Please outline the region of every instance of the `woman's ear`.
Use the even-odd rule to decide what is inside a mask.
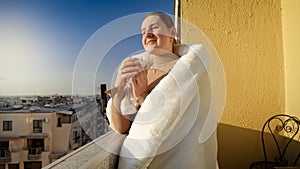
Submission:
[[[176,34],[176,29],[173,25],[170,29],[170,33],[171,37],[175,38]]]

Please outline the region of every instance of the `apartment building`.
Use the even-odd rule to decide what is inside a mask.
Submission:
[[[73,111],[60,110],[46,108],[33,111],[24,110],[8,111],[0,111],[0,169],[38,169],[52,162],[84,144],[82,131],[76,115]]]

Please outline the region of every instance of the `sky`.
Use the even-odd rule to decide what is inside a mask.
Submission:
[[[74,94],[72,86],[74,82],[74,73],[84,58],[84,48],[90,47],[88,42],[96,36],[103,39],[96,41],[99,48],[98,54],[104,51],[101,47],[106,45],[113,35],[118,36],[118,29],[129,29],[126,27],[122,28],[122,25],[112,28],[111,23],[122,18],[144,12],[159,11],[174,14],[174,0],[98,0],[42,0],[0,0],[0,95],[33,95]],[[139,35],[134,35],[120,40],[104,54],[105,56],[97,65],[92,83],[96,86],[103,83],[107,84],[109,89],[113,74],[120,63],[124,58],[142,49]],[[109,31],[104,34],[102,30],[110,24]]]

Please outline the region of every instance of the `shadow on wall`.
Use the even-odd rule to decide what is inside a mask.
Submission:
[[[263,161],[264,159],[262,146],[261,139],[261,131],[252,130],[220,123],[218,127],[218,160],[220,169],[248,169],[251,163],[257,161]],[[287,151],[286,158],[291,165],[295,160],[300,149],[300,138],[298,137],[298,141],[293,141]],[[267,134],[266,139],[267,151],[269,155],[267,159],[274,160],[276,153],[275,146],[271,139],[271,134]],[[287,138],[281,136],[280,141],[281,142],[287,141]],[[300,162],[299,159],[296,166],[300,166]]]

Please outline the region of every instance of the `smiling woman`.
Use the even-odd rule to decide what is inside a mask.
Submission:
[[[107,116],[110,122],[112,129],[126,137],[121,148],[119,162],[119,168],[125,169],[140,168],[146,167],[150,169],[186,168],[193,169],[217,169],[217,158],[216,121],[214,107],[214,102],[212,98],[211,85],[209,78],[210,57],[205,47],[201,44],[183,45],[176,45],[175,40],[176,30],[172,21],[171,17],[167,14],[160,12],[153,12],[146,15],[141,23],[142,43],[146,52],[137,54],[123,60],[119,68],[113,89],[106,92],[112,96],[107,105]],[[154,60],[149,68],[144,66],[143,60]],[[133,96],[133,102],[127,101],[131,93]],[[128,83],[130,83],[131,89],[127,90]]]
[[[174,45],[173,47],[174,42],[176,42],[175,38],[176,32],[173,22],[170,17],[166,17],[163,13],[159,13],[156,15],[152,13],[149,13],[146,17],[142,24],[141,28],[142,32],[142,42],[145,49],[151,53],[154,52],[153,54],[155,53],[154,49],[159,49],[171,52],[171,54],[174,50],[173,51]],[[152,36],[155,35],[157,36]]]

